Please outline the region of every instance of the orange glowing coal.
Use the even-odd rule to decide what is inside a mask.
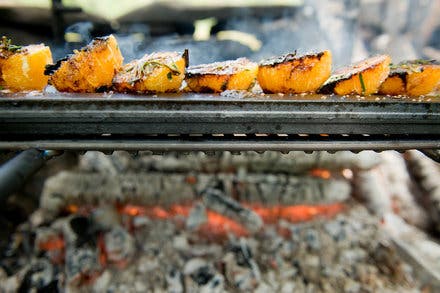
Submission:
[[[249,233],[245,227],[235,221],[224,216],[218,213],[211,211],[207,211],[207,219],[206,223],[200,226],[198,230],[199,233],[206,236],[211,236],[214,238],[224,238],[230,233],[240,237],[244,237],[249,235]]]
[[[252,210],[261,217],[265,224],[275,224],[280,220],[284,220],[293,223],[308,221],[312,220],[318,217],[331,217],[343,211],[345,207],[342,203],[311,205],[284,205],[266,206],[259,204],[249,204],[243,203],[244,206]],[[188,203],[184,204],[175,204],[168,207],[164,207],[156,205],[152,206],[145,206],[128,204],[116,206],[120,214],[132,217],[137,216],[145,216],[151,219],[156,220],[177,219],[178,216],[180,219],[188,217],[192,208],[194,203]],[[197,231],[205,236],[209,238],[225,238],[230,233],[239,236],[248,236],[249,232],[242,224],[216,212],[208,209],[206,222],[201,225]],[[42,250],[58,249],[65,243],[56,239],[43,244]],[[72,205],[65,210],[75,213],[80,213],[84,214],[86,210],[90,210],[90,207],[80,207]],[[321,174],[322,177],[332,176],[328,170],[315,169],[315,174]],[[101,261],[105,262],[103,255]]]
[[[38,245],[39,249],[42,250],[46,251],[61,250],[64,248],[65,244],[64,239],[60,236],[52,236],[50,237],[44,241],[39,242]]]
[[[207,213],[207,218],[206,223],[202,224],[198,229],[198,233],[215,238],[221,238],[229,233],[239,236],[248,236],[248,231],[241,224],[218,213],[209,210]],[[160,220],[169,219],[178,216],[188,217],[191,209],[193,205],[188,204],[184,205],[173,205],[166,209],[158,206],[149,206],[126,205],[120,208],[118,212],[131,216],[137,216],[141,215],[146,216],[152,219],[156,219]]]
[[[332,204],[308,205],[295,205],[287,206],[279,205],[267,207],[259,204],[243,204],[247,207],[251,209],[261,217],[266,224],[274,224],[282,219],[293,223],[309,221],[318,217],[331,217],[343,211],[344,207],[343,203],[334,203]],[[204,235],[216,238],[226,236],[229,232],[238,236],[246,236],[250,234],[245,227],[239,223],[212,210],[207,210],[207,219],[205,223],[199,227],[198,232]],[[141,215],[146,216],[152,219],[157,219],[161,220],[173,218],[177,216],[188,217],[192,206],[191,204],[179,205],[175,204],[167,208],[156,206],[146,206],[128,205],[122,206],[119,210],[120,214],[125,214],[131,216],[137,216]]]
[[[330,179],[332,175],[330,171],[326,169],[316,168],[311,170],[310,170],[309,174],[314,177],[318,177],[324,179]]]
[[[146,206],[132,205],[128,204],[119,208],[119,213],[124,214],[131,216],[146,216],[153,219],[166,219],[174,217],[179,215],[187,217],[191,208],[191,205],[173,205],[166,209],[159,206]]]
[[[259,205],[251,205],[250,208],[256,212],[263,220],[266,224],[267,223],[273,224],[282,219],[294,223],[300,222],[309,221],[318,217],[331,217],[343,211],[344,207],[343,203],[335,203],[331,204],[311,205],[301,205],[283,206],[279,205],[270,207],[266,207]]]

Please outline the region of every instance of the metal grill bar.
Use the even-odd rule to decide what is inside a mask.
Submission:
[[[147,139],[126,139],[116,140],[108,139],[92,140],[88,139],[78,140],[35,140],[13,141],[0,141],[0,149],[25,149],[32,148],[56,150],[73,150],[77,151],[88,150],[110,151],[117,150],[125,150],[129,151],[148,150],[155,152],[184,151],[202,151],[206,152],[223,151],[278,151],[285,152],[298,150],[305,151],[315,151],[320,150],[333,151],[348,150],[352,151],[371,150],[375,150],[379,151],[386,150],[430,149],[440,149],[440,139],[426,139],[414,140],[399,138],[401,139],[363,140],[318,140],[292,140],[284,141],[258,140],[240,140],[234,139],[212,140],[201,140],[197,141],[173,139],[163,139],[159,140]]]
[[[109,149],[189,150],[320,150],[403,149],[416,148],[433,149],[440,148],[440,103],[426,98],[415,99],[407,98],[396,99],[376,96],[370,98],[311,95],[284,96],[274,95],[242,97],[238,93],[225,96],[202,94],[189,94],[153,96],[134,96],[118,94],[96,94],[84,95],[62,94],[46,94],[36,97],[25,97],[21,95],[11,95],[0,99],[0,149],[22,149],[28,147],[47,149]],[[159,138],[153,139],[152,133]]]

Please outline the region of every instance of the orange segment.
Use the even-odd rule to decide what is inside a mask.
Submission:
[[[404,95],[406,92],[406,74],[402,75],[398,74],[394,75],[391,73],[387,79],[382,83],[379,90],[379,94],[388,95]]]
[[[330,50],[321,52],[303,55],[290,54],[262,61],[259,66],[258,77],[258,82],[265,93],[297,93],[314,92],[329,78],[331,71],[332,58]]]
[[[160,53],[154,53],[147,55],[140,59],[126,64],[120,72],[114,77],[113,82],[115,90],[122,92],[156,93],[171,92],[178,92],[185,75],[186,60],[186,56],[175,52],[162,52]]]
[[[433,91],[440,82],[440,65],[427,65],[423,66],[423,70],[419,72],[414,72],[409,74],[406,89],[408,95],[413,96],[418,96],[427,94]]]
[[[48,77],[44,75],[45,66],[53,62],[51,52],[49,47],[39,44],[41,45],[31,45],[23,47],[18,51],[2,61],[2,72],[3,86],[13,91],[39,90],[43,90],[48,81]]]
[[[382,85],[379,92],[382,94],[395,95],[401,95],[418,96],[428,94],[434,91],[436,87],[440,82],[440,65],[437,61],[431,60],[413,60],[399,63],[399,64],[391,66],[391,73]]]
[[[86,47],[76,52],[65,60],[61,60],[59,68],[55,68],[50,80],[57,90],[71,92],[95,92],[98,88],[111,86],[114,75],[121,67],[123,59],[116,40],[113,35],[106,37],[95,39]]]
[[[185,79],[189,88],[195,92],[221,92],[227,90],[249,90],[255,83],[259,66],[245,58],[238,58],[240,59],[229,61],[219,62],[208,64],[203,64],[189,67]]]
[[[364,60],[347,67],[342,68],[338,70],[328,79],[320,90],[321,93],[334,93],[340,95],[356,94],[361,95],[368,95],[376,93],[384,80],[385,80],[389,73],[390,56],[385,55],[379,55]]]

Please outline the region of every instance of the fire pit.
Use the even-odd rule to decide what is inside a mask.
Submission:
[[[232,155],[226,152],[216,156],[208,156],[204,154],[155,156],[143,151],[134,157],[125,152],[117,152],[111,156],[96,152],[88,152],[80,158],[78,166],[73,171],[64,171],[46,179],[39,208],[15,232],[2,263],[2,290],[59,290],[63,288],[73,291],[171,291],[175,292],[274,291],[290,292],[311,290],[320,292],[403,291],[435,290],[437,282],[423,263],[420,272],[415,271],[414,259],[401,252],[402,246],[411,243],[399,236],[401,229],[392,219],[382,217],[386,212],[374,214],[352,197],[352,184],[359,186],[359,182],[372,186],[374,181],[364,181],[365,174],[374,174],[389,165],[383,163],[383,155],[395,165],[391,155],[363,152],[358,155],[348,152],[339,152],[335,154],[293,152],[287,155],[276,153]],[[358,188],[369,206],[373,198],[366,187]],[[398,213],[403,216],[409,207],[401,204]],[[414,251],[406,247],[405,252]],[[394,234],[388,232],[392,227]]]

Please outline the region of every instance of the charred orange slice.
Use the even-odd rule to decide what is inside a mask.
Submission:
[[[113,78],[122,65],[123,59],[116,40],[113,35],[105,37],[95,38],[89,45],[60,61],[56,64],[47,67],[46,74],[51,74],[50,81],[53,86],[59,91],[66,92],[95,92],[98,88],[111,87]]]
[[[187,65],[187,50],[183,55],[176,52],[161,52],[149,54],[138,60],[135,60],[125,65],[115,76],[113,80],[113,85],[116,91],[121,92],[154,93],[177,92],[179,89],[185,76],[185,69]]]
[[[42,44],[38,45],[30,45],[22,47],[10,45],[10,41],[3,37],[2,42],[3,46],[0,50],[0,65],[1,79],[0,83],[2,87],[6,88],[13,91],[43,90],[48,82],[48,77],[44,75],[45,66],[53,62],[50,48]],[[9,44],[6,46],[5,41]]]
[[[235,60],[192,66],[188,68],[185,79],[188,86],[193,92],[211,92],[218,93],[227,90],[248,90],[254,86],[256,79],[258,70],[258,66],[256,63],[252,62],[245,58],[240,58]]]
[[[419,96],[428,94],[435,90],[436,86],[440,84],[440,63],[433,60],[414,60],[412,61],[406,61],[390,67],[391,71],[387,79],[382,84],[379,90],[379,94],[392,95],[400,95]]]
[[[340,95],[356,94],[361,95],[368,95],[376,93],[384,80],[385,80],[389,73],[390,56],[385,55],[377,55],[354,64],[350,66],[339,69],[328,79],[318,92],[327,94],[334,93]]]
[[[294,53],[285,55],[265,60],[259,63],[258,80],[259,84],[265,93],[299,93],[314,92],[330,77],[331,71],[332,58],[330,50],[317,53],[301,55]]]

